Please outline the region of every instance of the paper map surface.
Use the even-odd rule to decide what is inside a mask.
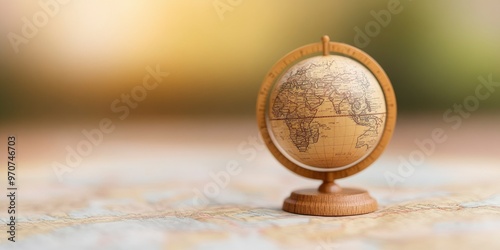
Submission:
[[[483,158],[480,165],[474,158],[432,157],[416,168],[414,174],[390,187],[384,175],[388,170],[397,174],[398,156],[398,145],[392,145],[384,156],[360,174],[337,182],[342,186],[352,186],[367,189],[379,203],[378,211],[366,215],[334,218],[295,215],[280,210],[283,200],[294,189],[319,186],[319,182],[297,176],[281,166],[260,143],[253,122],[232,123],[231,129],[221,129],[215,124],[188,136],[183,133],[190,128],[182,123],[172,125],[170,131],[165,134],[159,133],[166,126],[161,123],[139,133],[132,133],[136,127],[122,127],[102,144],[73,171],[65,174],[60,183],[51,166],[53,160],[64,162],[64,147],[78,141],[80,137],[68,141],[56,136],[66,132],[48,130],[37,136],[29,136],[32,132],[19,133],[19,182],[17,234],[15,243],[7,241],[7,234],[2,232],[0,249],[332,249],[388,249],[469,248],[494,249],[500,247],[500,193],[498,160]],[[40,151],[50,138],[55,145]],[[1,224],[5,225],[8,215],[2,210]],[[225,140],[215,140],[218,136],[228,134]]]

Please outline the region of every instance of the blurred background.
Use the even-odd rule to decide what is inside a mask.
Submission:
[[[0,119],[1,123],[23,121],[88,121],[114,115],[110,107],[112,102],[142,82],[147,66],[158,66],[171,74],[156,89],[147,92],[147,96],[131,113],[130,118],[207,117],[254,117],[257,92],[267,71],[278,59],[299,46],[320,41],[321,36],[327,34],[332,40],[361,47],[381,64],[391,79],[397,95],[400,115],[435,112],[441,114],[455,103],[461,103],[466,96],[473,95],[480,76],[493,75],[493,79],[500,79],[500,2],[492,0],[464,1],[412,1],[408,0],[394,1],[343,1],[335,0],[297,1],[283,0],[267,1],[205,0],[151,1],[75,0],[62,4],[56,1],[0,1]],[[373,13],[389,10],[394,3],[399,12],[390,16],[390,20],[385,25],[378,22],[379,30],[369,25],[378,20]],[[480,102],[480,112],[499,112],[500,98],[492,97]],[[22,37],[27,21],[36,25],[35,35],[14,45],[13,41],[20,41],[9,36],[12,32]],[[357,28],[366,34],[370,33],[367,42],[356,42]]]
[[[67,245],[80,247],[103,244],[109,238],[127,248],[150,241],[149,235],[166,236],[145,230],[153,224],[137,227],[126,224],[104,224],[116,219],[159,212],[158,218],[193,202],[203,192],[219,183],[213,176],[235,161],[244,170],[210,197],[210,204],[279,209],[283,198],[299,187],[316,187],[320,182],[300,177],[280,165],[259,140],[255,114],[257,94],[267,71],[285,54],[303,45],[320,42],[322,35],[329,35],[331,40],[357,46],[377,60],[387,73],[395,89],[398,105],[398,121],[393,138],[384,154],[369,168],[354,176],[339,181],[340,186],[356,186],[369,189],[382,207],[449,192],[454,195],[443,199],[443,207],[428,205],[433,209],[456,211],[449,201],[459,201],[457,193],[472,193],[470,200],[499,193],[500,117],[500,86],[481,89],[481,93],[493,92],[483,100],[474,99],[480,76],[500,83],[500,1],[494,0],[364,0],[26,0],[0,0],[0,146],[0,162],[7,162],[6,136],[17,135],[17,177],[20,185],[20,242],[29,242],[28,236],[34,235],[32,245],[39,248],[41,242],[55,243],[67,239]],[[178,232],[191,232],[191,227],[214,228],[186,220],[172,223],[168,221],[154,224],[170,230],[170,241],[190,242]],[[170,74],[149,91],[141,87],[149,68]],[[476,224],[454,223],[462,234],[459,239],[485,236]],[[423,151],[416,141],[430,141],[439,127],[447,139]],[[475,108],[468,114],[451,113],[446,121],[442,115],[467,100]],[[295,231],[278,240],[302,237],[303,230],[284,221],[283,227]],[[465,214],[461,210],[442,218],[429,209],[421,218],[452,219]],[[392,242],[402,242],[398,235],[377,230],[377,235]],[[352,237],[351,227],[334,223],[331,230],[347,229]],[[408,174],[404,160],[412,162],[415,174]],[[102,132],[102,121],[108,121],[113,131]],[[240,233],[240,225],[229,221],[230,226]],[[55,228],[69,228],[68,237]],[[392,215],[384,225],[396,225]],[[491,198],[491,212],[499,200]],[[3,167],[0,174],[5,181],[7,168]],[[95,222],[97,230],[82,225]],[[371,234],[364,227],[360,232],[365,237]],[[426,223],[424,228],[439,228]],[[248,223],[261,224],[249,218]],[[5,208],[0,216],[8,216]],[[201,215],[197,220],[207,222]]]

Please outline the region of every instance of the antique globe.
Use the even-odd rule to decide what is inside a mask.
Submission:
[[[335,184],[334,180],[352,175],[364,169],[378,158],[392,136],[396,118],[396,105],[394,93],[388,77],[380,66],[364,52],[350,45],[331,42],[326,35],[321,43],[306,45],[291,52],[275,64],[266,77],[262,85],[257,102],[257,116],[260,132],[269,150],[285,167],[298,174],[306,177],[323,180],[323,183],[318,190],[300,190],[293,193],[284,203],[284,210],[296,213],[318,215],[348,215],[366,213],[376,210],[377,203],[365,190],[341,188]]]
[[[267,115],[268,129],[273,141],[281,152],[294,162],[304,167],[321,171],[326,170],[337,170],[351,166],[363,159],[372,151],[381,137],[386,119],[386,109],[384,95],[380,86],[375,78],[364,66],[350,58],[336,55],[317,56],[303,60],[289,68],[278,80],[271,91]]]

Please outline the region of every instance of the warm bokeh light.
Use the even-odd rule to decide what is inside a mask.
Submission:
[[[19,53],[15,53],[7,37],[10,32],[22,35],[23,17],[32,20],[36,14],[44,10],[39,1],[4,1],[0,2],[1,60],[0,78],[1,120],[22,119],[82,117],[100,117],[110,112],[110,103],[142,81],[147,66],[161,65],[162,69],[171,73],[168,79],[152,92],[135,112],[135,116],[148,115],[170,116],[175,115],[195,116],[204,115],[253,115],[256,93],[267,70],[282,56],[296,47],[317,41],[326,33],[334,40],[355,45],[356,27],[364,31],[369,22],[376,20],[372,14],[387,9],[388,1],[367,2],[331,1],[222,1],[224,9],[218,12],[212,0],[182,1],[85,1],[75,0],[58,5],[60,9],[48,8],[55,13],[27,44],[19,44]],[[498,49],[500,21],[497,12],[499,5],[497,1],[483,0],[471,2],[441,1],[400,1],[402,12],[391,16],[390,22],[377,33],[363,49],[373,56],[384,68],[393,82],[402,112],[434,110],[441,112],[474,91],[478,75],[499,74],[500,53]],[[491,98],[481,103],[485,110],[497,107],[500,103],[498,98]]]

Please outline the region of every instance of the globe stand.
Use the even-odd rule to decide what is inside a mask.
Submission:
[[[327,216],[341,216],[356,215],[370,213],[376,210],[378,206],[376,200],[371,197],[367,191],[361,189],[347,188],[341,188],[332,181],[323,181],[323,182],[318,189],[304,189],[295,191],[283,202],[283,210],[292,213],[308,215]]]

